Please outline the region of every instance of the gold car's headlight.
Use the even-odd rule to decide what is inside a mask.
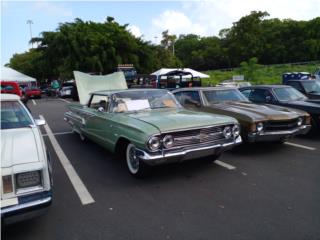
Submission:
[[[42,186],[42,178],[41,171],[39,170],[35,171],[27,172],[15,174],[16,188],[17,189],[27,188],[31,187]]]

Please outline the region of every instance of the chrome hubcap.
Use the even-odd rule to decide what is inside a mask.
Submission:
[[[137,170],[139,167],[139,160],[136,155],[135,150],[134,146],[133,148],[132,146],[129,151],[129,160],[131,165],[134,170]]]

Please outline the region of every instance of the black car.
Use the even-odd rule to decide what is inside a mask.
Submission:
[[[301,93],[294,88],[290,86],[282,85],[254,85],[256,86],[245,87],[238,89],[251,101],[257,103],[266,103],[276,105],[284,106],[297,109],[303,110],[309,113],[311,117],[311,123],[313,132],[320,131],[320,100],[309,99]]]
[[[320,82],[315,80],[291,80],[289,81],[285,84],[293,87],[311,99],[320,99]]]

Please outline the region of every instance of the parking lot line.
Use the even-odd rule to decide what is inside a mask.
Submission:
[[[313,151],[317,149],[316,148],[307,146],[294,143],[288,142],[283,143],[290,146],[291,146],[300,148],[309,150]]]
[[[35,100],[33,98],[32,101],[33,105],[37,105]]]
[[[72,131],[68,131],[66,132],[61,132],[53,133],[54,136],[58,135],[62,135],[73,134],[73,132]],[[42,134],[42,136],[48,136],[48,134]]]
[[[66,102],[67,103],[71,103],[71,102],[65,99],[61,98],[59,98],[60,100]]]
[[[61,163],[75,190],[79,197],[82,204],[84,205],[88,204],[93,203],[95,202],[91,195],[82,181],[75,170],[60,146],[52,132],[52,131],[47,123],[44,127],[55,151]],[[41,114],[39,118],[44,119],[44,118]]]
[[[235,170],[236,168],[236,167],[226,163],[219,160],[216,160],[214,163],[218,165],[228,169],[229,170]]]

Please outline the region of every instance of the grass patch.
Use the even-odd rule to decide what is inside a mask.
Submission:
[[[320,64],[320,61],[312,63],[306,64],[291,64],[271,65],[261,66],[256,70],[255,74],[256,78],[253,84],[281,84],[282,80],[282,74],[286,72],[307,72],[314,73],[314,72]],[[233,75],[241,75],[240,68],[235,68],[232,70],[212,70],[203,72],[211,77],[207,79],[202,79],[203,86],[215,85],[223,80],[232,79]]]

